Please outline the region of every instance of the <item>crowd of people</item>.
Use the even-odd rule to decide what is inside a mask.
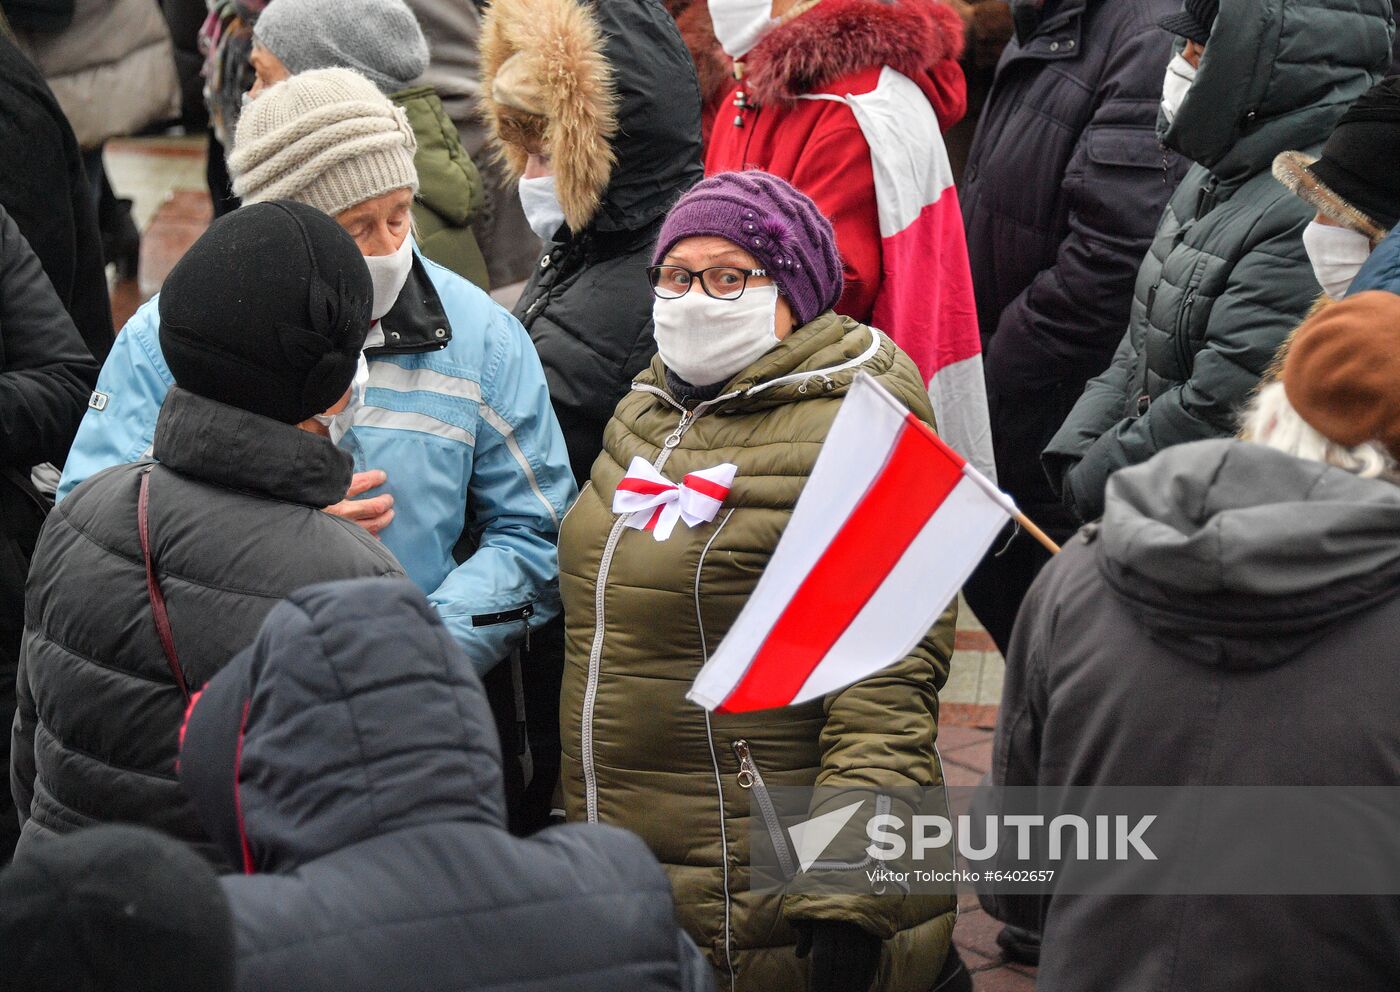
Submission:
[[[1400,76],[1389,76],[1395,27],[1389,0],[206,0],[0,0],[0,727],[0,865],[0,989],[274,990],[647,989],[770,992],[961,992],[974,986],[955,945],[957,894],[752,890],[751,809],[771,785],[878,791],[940,786],[939,697],[954,663],[957,602],[894,664],[811,703],[754,713],[709,712],[685,694],[755,592],[851,387],[868,376],[1008,492],[1063,552],[1009,528],[968,579],[964,596],[1007,659],[990,781],[994,785],[1396,785],[1400,743],[1387,718],[1400,555],[1400,193]],[[1400,897],[1009,896],[983,892],[1008,957],[1038,965],[1043,989],[1392,989],[1400,945]],[[136,272],[141,235],[102,167],[106,140],[171,125],[206,135],[214,221],[115,335],[106,280]],[[709,513],[620,513],[617,495],[661,482],[715,488]]]

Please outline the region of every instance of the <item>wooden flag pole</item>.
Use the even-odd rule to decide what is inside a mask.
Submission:
[[[1032,521],[1023,513],[1018,510],[1014,516],[1016,522],[1049,551],[1053,554],[1060,554],[1061,548]]]

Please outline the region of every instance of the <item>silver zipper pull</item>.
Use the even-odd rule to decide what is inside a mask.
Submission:
[[[671,434],[664,440],[664,447],[667,449],[673,449],[678,446],[685,432],[688,428],[695,417],[691,412],[687,411]]]
[[[752,787],[757,777],[756,768],[752,760],[748,741],[740,739],[733,742],[732,747],[739,761],[740,769],[737,778],[740,787],[747,790]]]

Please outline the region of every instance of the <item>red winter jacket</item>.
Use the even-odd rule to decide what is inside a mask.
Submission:
[[[913,80],[926,95],[944,132],[962,118],[966,110],[966,83],[957,60],[963,45],[963,20],[941,0],[827,0],[768,34],[743,61],[743,76],[717,111],[706,152],[705,174],[758,168],[784,178],[812,198],[834,225],[847,281],[837,311],[865,323],[870,320],[882,277],[881,240],[869,147],[851,109],[843,103],[801,97],[824,94],[847,96],[873,91],[886,65]]]

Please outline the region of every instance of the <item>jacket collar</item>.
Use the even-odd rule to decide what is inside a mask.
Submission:
[[[960,56],[963,40],[960,16],[940,0],[823,0],[817,6],[789,20],[769,33],[743,61],[743,85],[759,104],[786,104],[855,72],[887,66],[916,82],[941,60]]]
[[[196,395],[175,385],[167,395],[158,418],[153,448],[155,458],[174,471],[225,487],[313,507],[324,507],[343,499],[353,473],[353,459],[326,439],[291,426]]]
[[[783,339],[780,343],[730,380],[718,396],[696,404],[691,413],[749,411],[845,391],[861,370],[877,375],[888,369],[889,361],[880,357],[884,338],[881,333],[828,310]],[[684,409],[664,387],[666,368],[659,353],[648,368],[632,383],[632,389],[656,395],[675,407]]]
[[[366,349],[366,355],[401,354],[440,350],[451,342],[452,328],[439,295],[419,254],[415,250],[411,272],[394,305],[380,321],[380,326],[384,332],[384,345]]]

